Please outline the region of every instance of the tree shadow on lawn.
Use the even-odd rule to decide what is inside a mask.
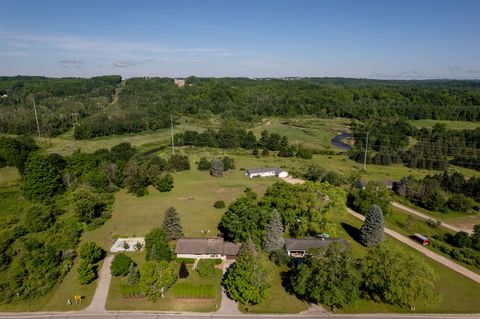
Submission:
[[[349,236],[357,242],[361,244],[360,237],[360,230],[357,228],[349,224],[342,222],[341,225],[343,229],[347,232]]]

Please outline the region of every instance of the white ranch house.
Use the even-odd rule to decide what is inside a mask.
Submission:
[[[279,168],[255,168],[251,169],[247,169],[245,172],[245,175],[251,178],[266,177],[276,176],[277,177],[288,177],[288,173],[286,170]]]
[[[230,242],[226,242],[221,238],[183,238],[178,240],[177,239],[175,250],[177,258],[200,259],[220,259],[225,260],[236,259],[241,245]]]

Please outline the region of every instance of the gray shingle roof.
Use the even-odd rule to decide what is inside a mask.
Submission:
[[[175,251],[178,254],[212,254],[233,255],[237,255],[240,247],[240,245],[229,242],[224,242],[223,238],[213,238],[209,239],[205,238],[184,238],[177,240]]]
[[[332,243],[337,242],[341,243],[349,247],[348,243],[345,239],[337,238],[335,239],[327,238],[325,239],[286,239],[285,246],[287,251],[305,251],[309,249],[316,248],[323,248],[327,249]]]

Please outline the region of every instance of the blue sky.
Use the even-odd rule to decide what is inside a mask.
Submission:
[[[137,1],[112,0],[80,1],[44,1],[0,0],[0,75],[89,76],[107,74],[120,74],[125,77],[140,76],[247,76],[251,77],[326,76],[409,79],[440,78],[480,78],[480,0],[384,0],[372,1],[270,0]]]

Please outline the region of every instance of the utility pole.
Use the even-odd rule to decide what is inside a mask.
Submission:
[[[35,116],[37,129],[37,133],[39,138],[40,138],[40,129],[38,117],[36,107],[35,100],[33,96],[33,104]]]
[[[174,141],[173,128],[173,117],[171,113],[171,135],[172,151],[172,155],[176,154],[175,153]]]
[[[364,159],[363,170],[366,171],[367,154],[368,150],[368,139],[369,133],[367,130],[366,137],[366,141],[365,150]]]

